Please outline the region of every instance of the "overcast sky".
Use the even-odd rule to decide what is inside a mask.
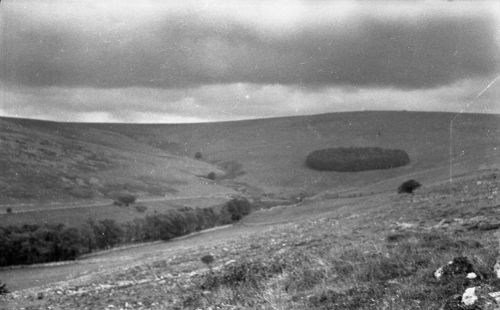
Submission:
[[[370,2],[311,0],[207,0],[137,1],[109,0],[3,0],[0,5],[0,115],[70,121],[155,122],[196,122],[362,110],[468,111],[486,113],[500,113],[500,80],[475,101],[470,101],[500,74],[500,1],[428,1]]]

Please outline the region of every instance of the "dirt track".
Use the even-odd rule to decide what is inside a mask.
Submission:
[[[15,291],[42,286],[62,281],[72,280],[88,276],[112,272],[127,267],[127,268],[150,261],[156,261],[174,254],[177,249],[189,247],[195,247],[208,244],[215,240],[220,240],[220,238],[229,238],[240,235],[252,229],[250,228],[236,228],[230,225],[210,229],[185,236],[173,239],[167,242],[152,242],[99,252],[88,255],[74,261],[70,261],[55,263],[42,264],[29,266],[11,267],[0,269],[0,277],[4,283],[7,283],[10,290]]]

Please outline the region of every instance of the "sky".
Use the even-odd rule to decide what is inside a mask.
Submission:
[[[173,123],[218,121],[364,110],[395,110],[500,113],[500,72],[500,1],[396,1],[256,0],[156,0],[133,1],[112,0],[3,0],[0,4],[0,116],[36,118],[60,121]],[[493,81],[493,85],[476,98]]]

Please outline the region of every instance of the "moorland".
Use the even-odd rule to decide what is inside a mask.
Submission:
[[[73,261],[24,267],[10,267],[0,270],[0,279],[13,292],[0,297],[7,308],[54,309],[91,309],[95,308],[154,309],[211,308],[216,309],[432,309],[451,304],[471,284],[462,280],[442,282],[433,276],[434,270],[457,257],[466,257],[482,281],[479,285],[500,289],[493,272],[498,253],[496,232],[500,225],[498,186],[500,136],[499,115],[461,114],[454,122],[453,142],[449,140],[449,121],[455,116],[449,113],[381,112],[355,112],[203,124],[122,124],[64,123],[8,118],[1,118],[0,181],[0,227],[31,225],[64,225],[71,228],[88,221],[111,221],[120,227],[132,221],[141,221],[145,227],[168,214],[213,213],[216,218],[224,213],[228,220],[194,227],[168,237],[168,242],[154,242],[150,239],[128,239],[128,247],[113,249],[106,243],[107,251],[80,256]],[[307,156],[316,149],[370,147],[402,150],[408,154],[409,163],[386,169],[346,172],[314,170],[305,165]],[[410,179],[416,179],[422,186],[412,194],[397,193],[398,185]],[[236,197],[242,197],[252,205],[250,212],[227,206]],[[138,199],[129,206],[114,204],[122,193],[132,194]],[[205,255],[213,255],[214,261],[207,265],[199,260]],[[450,142],[452,149],[452,178],[450,183]],[[173,237],[195,232],[181,240]],[[205,230],[214,226],[227,224],[219,229]],[[159,226],[172,226],[166,221]]]

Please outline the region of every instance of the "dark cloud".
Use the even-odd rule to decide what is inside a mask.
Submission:
[[[244,12],[237,15],[208,13],[202,10],[166,10],[134,20],[128,15],[79,15],[78,6],[69,18],[59,18],[47,5],[45,14],[28,10],[3,10],[2,15],[0,80],[13,85],[112,88],[135,87],[164,88],[182,88],[213,84],[247,83],[300,85],[307,87],[321,87],[333,85],[348,85],[368,87],[426,88],[449,84],[462,79],[491,75],[499,69],[498,19],[487,10],[461,10],[459,14],[398,14],[397,10],[387,14],[380,10],[373,14],[373,6],[361,6],[344,18],[298,19],[273,22],[272,16],[254,20],[245,17]],[[69,12],[74,5],[61,3]]]
[[[145,88],[108,88],[16,87],[6,90],[0,89],[0,97],[4,100],[0,106],[0,115],[67,121],[172,123],[183,122],[218,121],[279,116],[313,114],[344,111],[375,110],[453,111],[461,111],[485,113],[500,113],[498,101],[500,94],[500,84],[495,84],[479,98],[472,101],[489,83],[488,79],[459,81],[450,85],[429,89],[356,88],[356,92],[350,87],[324,87],[313,91],[309,88],[281,85],[229,84],[204,86],[195,88],[177,89]]]

